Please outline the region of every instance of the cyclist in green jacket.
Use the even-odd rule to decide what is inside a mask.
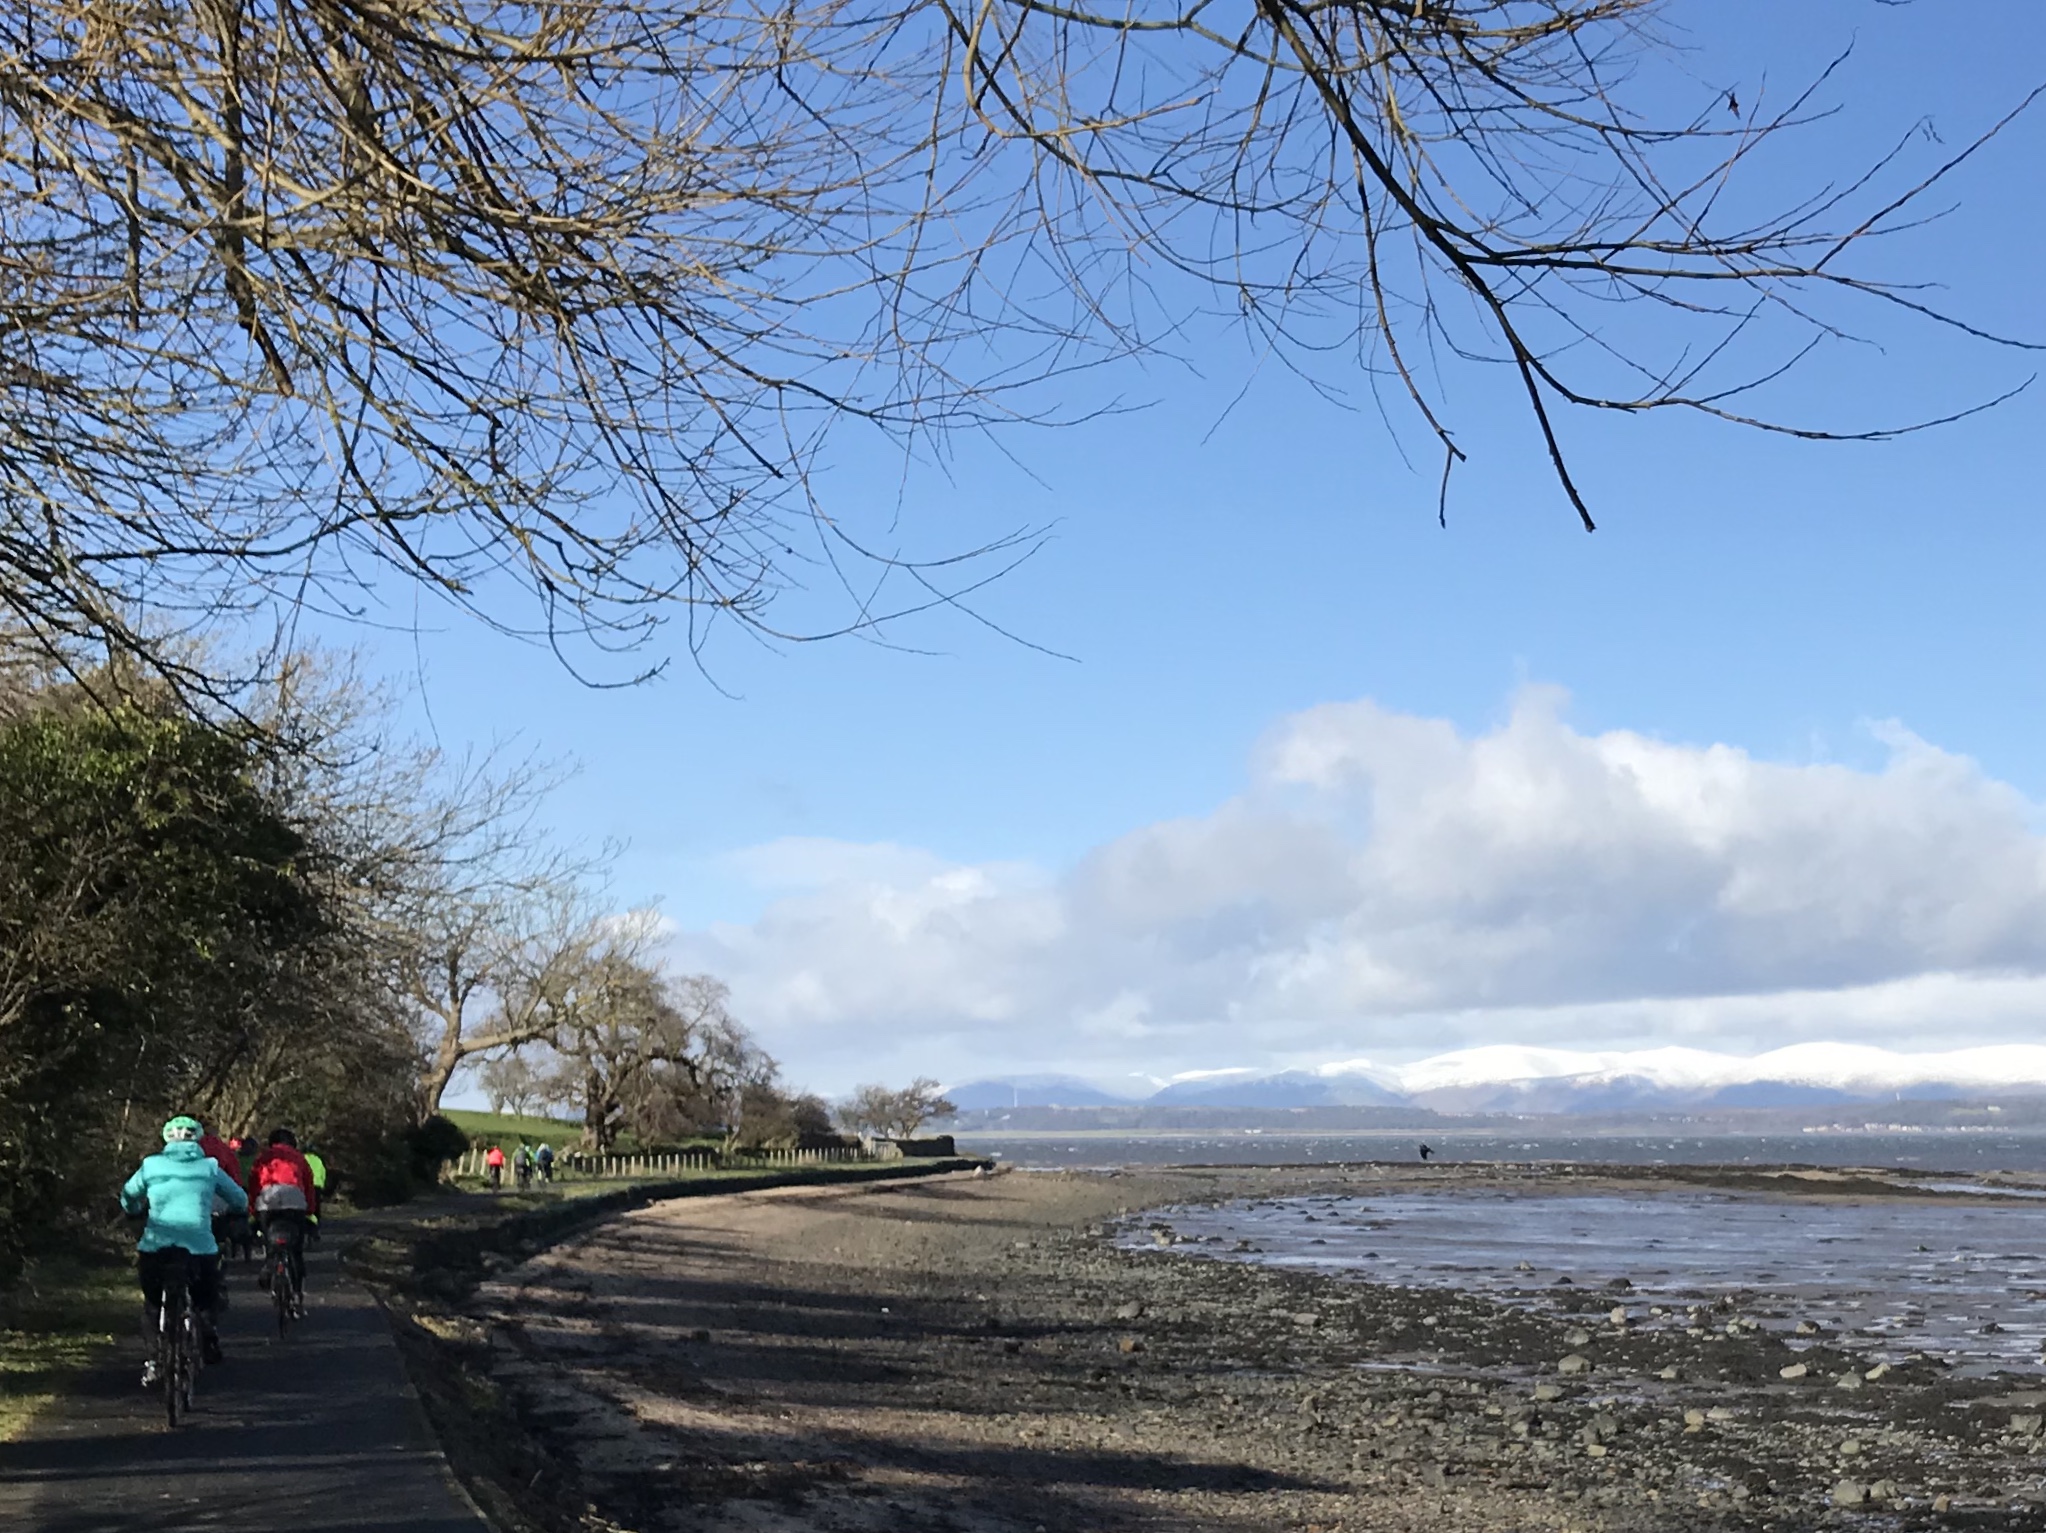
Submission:
[[[204,1359],[215,1364],[221,1357],[213,1316],[219,1293],[220,1257],[211,1224],[216,1197],[234,1212],[248,1209],[247,1193],[200,1147],[201,1125],[197,1119],[182,1115],[171,1118],[162,1126],[163,1150],[144,1159],[120,1191],[121,1206],[130,1216],[147,1214],[138,1246],[138,1281],[144,1298],[144,1341],[154,1346],[165,1278],[174,1262],[188,1267],[193,1312],[199,1318]],[[144,1387],[154,1386],[156,1365],[153,1356],[144,1368]]]
[[[308,1148],[302,1152],[312,1174],[316,1193],[313,1210],[308,1219],[308,1233],[317,1242],[320,1220],[319,1207],[324,1203],[327,1185],[327,1170],[324,1160],[315,1150]]]

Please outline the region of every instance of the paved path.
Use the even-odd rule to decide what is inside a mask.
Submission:
[[[0,1446],[0,1528],[12,1533],[197,1533],[258,1528],[300,1533],[489,1533],[451,1477],[407,1382],[385,1317],[365,1289],[341,1279],[331,1253],[315,1252],[308,1284],[313,1312],[282,1341],[275,1339],[269,1303],[246,1270],[229,1264],[231,1307],[221,1326],[228,1362],[202,1374],[191,1420],[171,1433],[164,1428],[159,1395],[140,1389],[140,1337],[116,1349],[119,1361],[94,1372],[46,1415],[28,1440]]]

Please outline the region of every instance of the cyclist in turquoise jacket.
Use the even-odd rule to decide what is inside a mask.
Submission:
[[[216,1196],[233,1212],[247,1210],[247,1194],[200,1146],[201,1124],[191,1116],[177,1116],[163,1124],[164,1150],[145,1158],[120,1191],[121,1207],[132,1216],[147,1213],[138,1248],[138,1278],[144,1300],[144,1338],[154,1344],[165,1275],[172,1262],[186,1262],[190,1273],[190,1292],[195,1314],[199,1317],[206,1362],[221,1360],[213,1314],[219,1291],[220,1257],[212,1229],[212,1213]],[[144,1385],[154,1384],[154,1360],[145,1365]]]

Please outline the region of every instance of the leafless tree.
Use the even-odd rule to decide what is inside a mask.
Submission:
[[[422,1114],[436,1111],[457,1073],[465,1066],[546,1038],[551,1024],[540,1001],[556,974],[572,966],[580,951],[580,927],[562,919],[563,906],[573,907],[580,893],[572,887],[540,889],[478,889],[463,895],[438,895],[429,886],[411,906],[409,920],[392,928],[389,949],[395,982],[415,1010],[423,1053],[417,1093]]]
[[[517,1052],[510,1052],[485,1061],[478,1073],[478,1083],[489,1101],[494,1112],[526,1116],[538,1110],[546,1100],[545,1084],[542,1077],[531,1061]]]
[[[730,1013],[725,986],[706,975],[667,976],[650,959],[657,923],[651,909],[618,916],[595,916],[547,950],[546,961],[521,979],[515,972],[503,990],[502,1010],[540,1038],[544,1098],[581,1116],[586,1147],[601,1152],[624,1130],[647,1142],[717,1125],[730,1134],[749,1088],[774,1080],[775,1066]]]
[[[1858,321],[1923,320],[1992,344],[2001,338],[1861,260],[2009,118],[1940,147],[1909,131],[1861,165],[1808,172],[1810,193],[1758,212],[1744,193],[1752,172],[1793,155],[1840,75],[1779,101],[1758,81],[1698,81],[1672,67],[1656,28],[1683,0],[1197,0],[1098,9],[1082,0],[800,0],[767,9],[736,0],[18,0],[0,28],[0,605],[43,643],[111,645],[203,686],[215,681],[174,640],[283,603],[362,612],[394,573],[512,630],[627,649],[673,608],[778,630],[777,593],[822,576],[850,596],[836,627],[863,629],[908,606],[957,600],[989,567],[918,566],[811,497],[809,472],[828,426],[857,420],[901,438],[1049,417],[1075,368],[1174,346],[1207,305],[1334,390],[1354,377],[1401,394],[1448,467],[1464,456],[1442,381],[1460,363],[1497,364],[1522,393],[1563,493],[1589,526],[1560,412],[1686,410],[1798,436],[1876,437],[1986,402],[1980,397],[1887,423],[1788,416],[1770,387]]]
[[[492,763],[448,763],[429,753],[414,759],[417,792],[391,802],[390,811],[412,852],[379,907],[378,946],[389,968],[391,985],[413,1010],[422,1053],[418,1095],[421,1113],[435,1112],[458,1071],[481,1060],[547,1038],[553,1025],[545,1003],[588,956],[600,916],[595,894],[612,848],[589,853],[549,843],[533,814],[560,775],[526,760],[498,769]]]
[[[663,976],[660,983],[665,1028],[679,1047],[673,1047],[634,1076],[624,1100],[626,1118],[636,1134],[645,1139],[668,1138],[685,1129],[719,1134],[725,1150],[762,1143],[779,1133],[789,1115],[789,1100],[780,1088],[778,1063],[760,1046],[731,1010],[728,987],[710,975]]]
[[[927,1122],[956,1114],[957,1107],[944,1097],[936,1080],[921,1076],[904,1088],[892,1089],[879,1084],[860,1086],[838,1109],[839,1119],[850,1131],[863,1135],[900,1139],[912,1139]]]
[[[514,973],[528,977],[592,920],[591,887],[608,851],[589,856],[551,845],[536,817],[539,804],[566,774],[543,759],[488,752],[457,757],[398,735],[392,698],[362,680],[349,656],[295,651],[281,656],[267,680],[227,700],[222,719],[250,741],[265,799],[307,830],[321,886],[337,919],[328,962],[336,966],[316,992],[341,1009],[326,1022],[335,1036],[364,1032],[367,1018],[397,1049],[388,1067],[415,1075],[416,1114],[432,1113],[460,1067],[544,1035],[545,1026],[502,1005],[501,987]],[[224,1066],[217,1099],[235,1120],[274,1092],[280,1076],[302,1052],[286,1040],[250,1049]],[[102,694],[151,685],[145,677],[98,689]]]

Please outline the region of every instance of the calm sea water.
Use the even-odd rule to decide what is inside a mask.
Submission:
[[[1932,1172],[2046,1171],[2046,1134],[1943,1132],[1939,1133],[1833,1133],[1772,1136],[1596,1136],[1527,1138],[1469,1135],[1428,1136],[1427,1141],[1438,1160],[1453,1162],[1567,1162],[1650,1165],[1732,1164],[1894,1167]],[[1283,1164],[1418,1160],[1419,1139],[1371,1135],[1282,1136],[1235,1134],[1041,1137],[959,1135],[960,1148],[1032,1169],[1187,1164]]]

